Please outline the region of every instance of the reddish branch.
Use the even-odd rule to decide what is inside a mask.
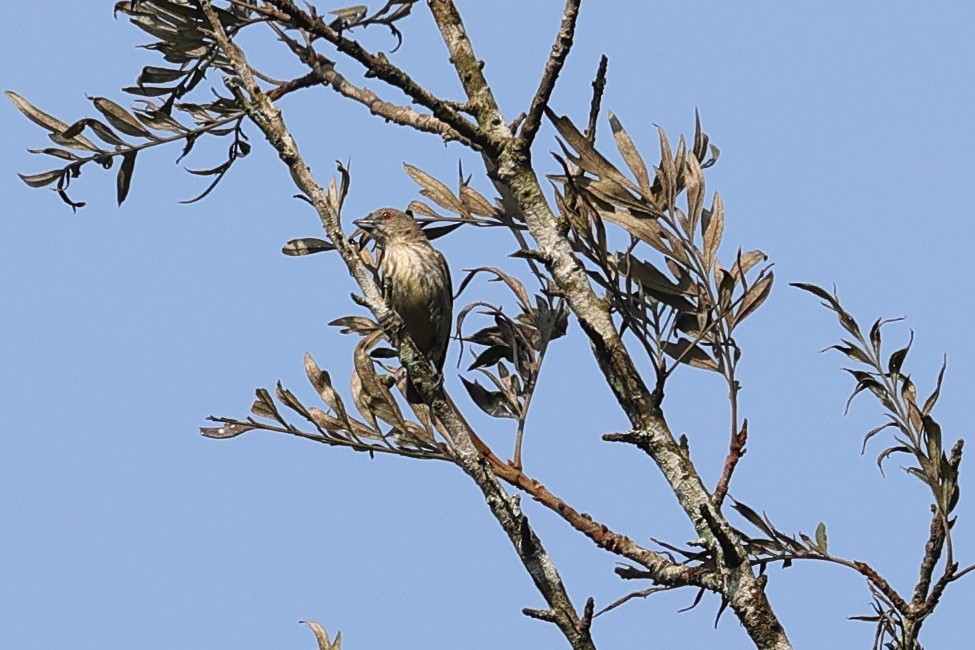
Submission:
[[[529,494],[538,502],[557,514],[578,531],[586,536],[599,547],[630,560],[646,568],[655,583],[665,585],[690,585],[704,587],[713,591],[720,591],[720,581],[715,574],[672,562],[661,555],[638,545],[626,536],[615,532],[585,513],[580,513],[551,492],[542,484],[511,465],[501,462],[488,448],[482,451],[490,464],[492,471],[500,478]]]
[[[858,571],[888,599],[900,613],[904,614],[908,612],[908,605],[904,600],[890,584],[871,567],[864,562],[854,561],[851,565]]]
[[[320,75],[313,71],[307,74],[276,86],[268,91],[267,95],[271,101],[275,101],[287,94],[295,91],[321,84],[322,82]]]
[[[712,503],[706,488],[673,437],[659,409],[659,399],[647,387],[618,334],[607,305],[598,298],[546,200],[539,180],[529,163],[528,152],[511,133],[496,102],[453,1],[428,0],[429,7],[442,36],[467,97],[466,110],[477,119],[477,125],[460,115],[455,104],[435,97],[382,55],[374,55],[289,0],[264,0],[288,17],[289,23],[327,41],[365,67],[367,76],[375,77],[399,89],[482,151],[493,179],[503,188],[502,195],[511,198],[538,244],[539,254],[590,340],[600,368],[634,428],[626,439],[648,453],[660,468],[698,532],[717,553],[714,528],[729,532],[727,542],[738,543],[738,535]],[[361,262],[343,245],[344,237],[322,192],[301,159],[274,106],[259,92],[241,55],[222,35],[225,47],[252,99],[248,112],[290,168],[293,177],[319,211],[327,232],[362,288],[367,304],[397,347],[401,361],[416,380],[421,397],[429,404],[448,432],[459,465],[478,483],[493,513],[514,544],[524,565],[552,608],[552,616],[574,647],[592,648],[587,626],[573,609],[560,578],[522,514],[482,464],[484,456],[474,446],[472,432],[451,404],[412,342],[399,339],[395,327],[398,319],[385,304],[372,278],[361,267]],[[747,562],[736,565],[719,567],[721,591],[756,644],[762,648],[791,648],[762,588]],[[509,478],[604,547],[636,551],[627,540],[569,508],[540,485],[516,475]],[[554,82],[572,38],[553,50],[546,68]],[[548,91],[544,82],[536,111],[544,111]],[[573,27],[575,16],[566,16],[562,26]],[[216,32],[222,32],[216,19],[210,18]],[[569,11],[579,3],[569,1]]]
[[[398,354],[423,399],[429,404],[446,431],[454,460],[478,485],[492,513],[508,536],[527,571],[550,607],[549,613],[574,649],[595,650],[589,629],[589,620],[576,612],[558,572],[515,500],[508,495],[485,465],[472,440],[472,430],[452,406],[431,366],[408,337],[400,337],[402,322],[386,303],[372,275],[342,231],[332,204],[304,161],[277,108],[260,89],[241,50],[230,41],[209,1],[198,0],[212,27],[215,38],[230,61],[239,79],[230,79],[226,82],[252,119],[288,166],[294,181],[315,207],[330,238],[362,290],[364,301],[398,349]]]
[[[716,508],[720,508],[727,493],[730,481],[733,473],[739,461],[746,451],[745,447],[747,440],[747,419],[743,421],[741,429],[731,437],[730,447],[724,463],[723,470],[712,496],[712,501]]]

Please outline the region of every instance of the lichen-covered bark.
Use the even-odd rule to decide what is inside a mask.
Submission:
[[[201,5],[213,28],[216,39],[232,64],[240,81],[228,80],[245,109],[287,166],[296,185],[310,199],[321,219],[323,226],[363,292],[364,301],[398,347],[401,360],[410,372],[421,394],[429,403],[446,430],[456,462],[478,485],[490,510],[509,538],[523,564],[551,609],[544,614],[558,625],[574,649],[581,650],[596,650],[589,631],[591,621],[581,619],[576,612],[556,568],[513,497],[504,490],[475,447],[472,439],[473,433],[454,408],[436,380],[431,366],[411,341],[398,337],[399,319],[386,303],[371,274],[343,233],[327,196],[300,155],[297,145],[286,126],[279,110],[259,88],[241,51],[229,40],[208,0],[202,0]]]
[[[613,439],[636,445],[654,460],[699,534],[719,557],[723,555],[710,524],[702,514],[702,508],[731,535],[736,535],[719,511],[714,510],[709,494],[698,473],[669,430],[656,397],[643,381],[612,322],[607,305],[596,296],[580,264],[574,255],[540,189],[534,172],[513,158],[501,161],[495,174],[506,184],[517,201],[532,234],[556,282],[568,301],[590,341],[592,349],[606,380],[634,429]],[[727,558],[722,567],[722,593],[758,648],[785,650],[791,645],[764,592],[764,581],[759,580],[743,557]]]
[[[538,247],[538,251],[585,332],[604,377],[634,427],[626,439],[650,455],[660,469],[701,538],[712,550],[720,561],[723,595],[758,647],[779,650],[792,647],[764,592],[764,582],[758,580],[742,554],[737,535],[719,510],[713,507],[709,494],[690,460],[677,444],[660,410],[659,397],[652,392],[643,380],[612,322],[608,305],[596,295],[579,260],[574,256],[565,233],[543,194],[537,176],[530,164],[529,142],[512,135],[504,123],[456,8],[451,0],[428,0],[428,4],[441,32],[453,63],[470,102],[475,105],[479,126],[490,137],[492,146],[484,154],[492,178],[506,190],[502,193],[516,204]],[[736,548],[736,557],[726,558],[714,532],[717,525],[731,546]]]

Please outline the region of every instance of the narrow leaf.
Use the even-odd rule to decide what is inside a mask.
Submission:
[[[418,168],[408,164],[403,164],[407,174],[422,188],[420,193],[430,199],[443,208],[454,213],[462,215],[466,213],[465,207],[461,202],[449,189],[445,184]]]
[[[896,422],[888,422],[888,423],[878,426],[872,429],[865,434],[861,450],[861,454],[865,453],[865,449],[867,444],[869,440],[881,431],[887,428],[896,426]]]
[[[461,186],[460,195],[461,201],[468,212],[474,215],[487,217],[495,215],[496,211],[486,198],[465,183]]]
[[[891,374],[899,374],[902,366],[907,354],[908,353],[913,342],[914,335],[913,331],[911,331],[909,343],[903,348],[898,350],[891,354],[888,360],[888,372]]]
[[[725,224],[723,201],[716,191],[712,200],[712,206],[704,224],[704,232],[703,236],[704,244],[704,259],[708,272],[713,266],[717,255],[717,251],[722,239]]]
[[[732,507],[748,521],[765,533],[768,538],[773,539],[777,538],[776,532],[764,520],[757,512],[748,506],[736,500],[732,499],[734,503]]]
[[[109,99],[101,97],[93,97],[92,101],[95,107],[106,119],[114,128],[127,135],[146,138],[153,137],[151,133],[132,115],[122,107]]]
[[[928,415],[931,411],[939,398],[945,373],[946,370],[947,358],[944,356],[943,361],[936,383],[935,389],[925,402],[921,410],[923,415]]]
[[[117,202],[120,206],[127,197],[131,184],[132,175],[137,154],[137,150],[130,150],[123,155],[121,164],[118,172],[116,181],[117,191]]]
[[[59,120],[38,109],[28,102],[18,94],[12,91],[5,91],[4,93],[25,116],[33,122],[53,133],[57,133],[62,132],[67,129],[67,125]]]
[[[291,240],[282,248],[282,252],[286,255],[293,256],[302,256],[335,250],[335,246],[330,242],[320,239],[310,237]]]
[[[790,283],[790,285],[813,294],[827,302],[831,308],[835,311],[840,309],[840,304],[836,298],[823,289],[815,285],[807,283]]]
[[[608,115],[611,129],[619,151],[625,162],[636,179],[643,196],[648,200],[653,200],[651,185],[647,167],[643,159],[638,152],[631,138],[618,119],[613,113],[609,111]]]
[[[704,349],[685,338],[681,338],[675,343],[666,341],[661,343],[662,348],[667,355],[679,362],[698,368],[717,372],[720,369],[717,363]]]
[[[510,406],[500,392],[487,390],[476,381],[470,381],[465,378],[461,377],[463,383],[470,396],[477,406],[486,413],[494,417],[517,419],[517,415],[513,413]]]
[[[32,188],[40,188],[49,185],[63,176],[67,172],[59,169],[30,175],[18,174],[22,181]]]
[[[321,625],[314,621],[309,620],[305,621],[304,620],[299,623],[308,625],[315,635],[319,650],[341,650],[341,643],[342,637],[341,632],[337,633],[334,641],[330,640],[327,631]]]
[[[739,252],[736,260],[731,269],[730,273],[735,280],[739,280],[751,269],[756,265],[767,260],[767,256],[760,250],[754,250],[743,253]]]
[[[234,424],[224,424],[218,427],[201,427],[200,431],[203,436],[213,439],[227,439],[236,437],[246,432],[251,430],[256,427],[232,423]]]
[[[770,293],[774,279],[774,274],[770,271],[766,276],[760,279],[751,287],[745,295],[735,317],[736,326],[748,316],[756,311],[767,298]]]
[[[585,170],[599,177],[610,179],[631,189],[639,191],[638,187],[593,147],[589,141],[575,126],[567,117],[557,115],[546,107],[546,115],[552,122],[559,134],[578,154],[577,164]]]

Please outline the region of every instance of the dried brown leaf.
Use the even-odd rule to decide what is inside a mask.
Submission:
[[[704,201],[706,193],[706,182],[698,162],[695,156],[686,156],[683,178],[687,199],[689,223],[689,230],[693,232],[703,216]],[[702,230],[706,229],[706,224],[702,224]]]
[[[64,170],[59,169],[30,175],[18,174],[22,181],[32,188],[40,188],[48,185],[61,178],[65,174]]]
[[[586,171],[600,178],[610,179],[637,192],[641,189],[629,179],[593,147],[592,143],[577,129],[567,117],[557,115],[546,107],[546,114],[552,122],[559,134],[573,150],[577,151],[578,157],[573,157],[573,161]]]
[[[321,239],[309,237],[291,240],[282,248],[282,252],[286,255],[293,256],[302,256],[335,250],[335,246],[330,242]]]
[[[692,295],[691,283],[687,281],[681,284],[669,277],[650,263],[637,259],[633,255],[616,254],[617,265],[621,273],[633,279],[647,288],[661,292],[676,295]]]
[[[485,197],[465,183],[461,186],[460,195],[460,199],[469,214],[486,217],[495,215],[496,210]]]
[[[710,210],[704,213],[702,225],[703,230],[704,258],[707,271],[711,270],[717,258],[717,251],[722,239],[725,219],[724,214],[723,202],[719,194],[715,192]],[[695,160],[691,156],[688,160]]]
[[[704,349],[685,338],[680,338],[675,342],[662,342],[662,347],[665,353],[676,361],[698,368],[718,372],[719,370],[719,365]]]
[[[770,293],[774,279],[774,274],[771,272],[761,278],[750,288],[743,298],[741,304],[734,318],[735,325],[738,324],[760,307],[767,298]]]
[[[20,95],[12,91],[4,91],[5,96],[31,121],[53,133],[59,133],[65,131],[68,127],[68,125],[42,111],[31,104]]]
[[[348,414],[340,397],[333,387],[328,372],[320,369],[310,354],[306,353],[304,359],[306,373],[310,382],[326,405],[333,410],[346,429],[350,427]]]
[[[611,130],[616,141],[618,150],[639,184],[639,188],[644,198],[649,201],[653,201],[653,195],[647,166],[635,146],[631,138],[618,119],[613,113],[608,113]]]
[[[429,174],[409,164],[403,164],[407,174],[422,188],[420,193],[448,211],[462,215],[466,215],[466,209],[462,203],[449,189],[446,185]]]
[[[123,154],[121,164],[116,178],[117,200],[118,205],[122,204],[128,195],[131,183],[137,152],[136,150],[131,150]]]
[[[136,118],[122,107],[109,99],[101,97],[93,97],[92,101],[95,107],[115,129],[129,136],[148,138],[154,138],[153,134],[146,129]]]
[[[743,253],[739,250],[735,263],[733,264],[730,272],[736,281],[741,279],[750,270],[758,264],[768,260],[767,255],[760,250],[754,250]]]
[[[405,423],[401,412],[388,388],[380,380],[375,370],[374,363],[368,353],[369,349],[381,338],[382,333],[378,332],[363,338],[356,346],[353,357],[356,377],[360,387],[357,397],[357,406],[364,417],[374,416],[401,430],[405,428]]]

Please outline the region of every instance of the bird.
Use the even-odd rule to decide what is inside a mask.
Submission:
[[[394,208],[380,208],[353,223],[373,238],[381,252],[379,274],[388,304],[399,316],[403,322],[405,332],[440,374],[444,365],[452,322],[453,296],[450,269],[444,256],[432,246],[423,230],[410,214]]]

